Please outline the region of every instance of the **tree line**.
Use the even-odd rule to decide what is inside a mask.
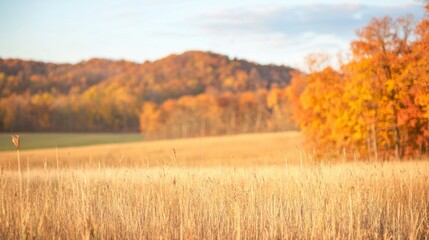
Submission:
[[[160,104],[149,102],[144,103],[140,116],[140,126],[141,130],[147,137],[158,138],[171,138],[184,137],[207,136],[255,132],[280,131],[297,129],[290,119],[290,111],[285,88],[274,88],[270,90],[260,89],[253,92],[248,91],[235,94],[228,92],[216,95],[210,94],[201,94],[194,96],[184,96],[176,100],[168,100]]]

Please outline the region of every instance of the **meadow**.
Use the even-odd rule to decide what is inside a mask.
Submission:
[[[113,143],[122,143],[143,141],[145,137],[141,134],[129,133],[110,133],[112,134],[104,133],[23,133],[20,134],[22,141],[21,149],[25,150],[45,148],[66,147],[70,147],[91,145]],[[0,133],[0,151],[12,151],[14,148],[10,141],[10,134]]]
[[[429,161],[421,160],[398,162],[356,162],[343,160],[339,162],[325,161],[314,163],[311,156],[301,151],[302,137],[299,132],[286,132],[174,140],[21,151],[19,166],[16,151],[0,152],[0,238],[13,239],[178,239],[427,239],[429,235]]]

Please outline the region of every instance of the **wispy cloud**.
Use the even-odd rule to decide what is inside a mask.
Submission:
[[[358,28],[367,24],[372,17],[378,17],[386,15],[397,17],[407,14],[412,14],[420,18],[423,13],[423,8],[417,5],[375,6],[357,4],[314,4],[310,5],[299,5],[291,7],[281,7],[259,8],[245,7],[219,10],[197,16],[191,20],[198,22],[202,29],[216,33],[228,33],[233,34],[278,32],[292,36],[303,33],[312,32],[318,34],[350,35]]]
[[[422,16],[424,12],[422,6],[409,4],[386,6],[381,6],[358,4],[307,4],[307,5],[259,7],[241,7],[225,9],[220,9],[192,17],[191,21],[202,31],[221,42],[227,38],[231,43],[229,47],[239,49],[246,45],[251,50],[250,42],[260,49],[267,49],[265,58],[280,59],[280,54],[303,58],[303,54],[316,51],[323,51],[334,54],[340,50],[345,51],[349,43],[355,36],[355,30],[368,24],[371,18],[388,15],[395,18],[401,16],[412,14],[418,18]],[[259,59],[265,57],[260,55]],[[238,39],[232,42],[231,39]]]

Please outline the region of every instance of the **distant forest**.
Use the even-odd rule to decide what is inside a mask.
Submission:
[[[243,60],[231,59],[225,56],[209,52],[190,51],[179,55],[172,55],[160,60],[141,64],[125,61],[115,61],[104,59],[93,59],[75,64],[58,64],[12,59],[0,59],[0,132],[13,132],[51,131],[60,132],[136,132],[140,131],[153,138],[201,136],[238,133],[283,130],[295,127],[288,119],[289,112],[285,89],[290,84],[293,69],[283,66],[261,65]]]

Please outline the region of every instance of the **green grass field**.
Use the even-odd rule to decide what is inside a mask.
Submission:
[[[69,147],[93,145],[111,143],[115,143],[136,142],[141,141],[144,139],[143,135],[134,133],[132,134],[123,134],[113,133],[109,134],[101,133],[23,133],[19,134],[21,139],[21,149],[23,150],[38,149],[42,148]],[[10,134],[2,133],[0,135],[0,151],[10,151],[15,149],[11,141]]]

